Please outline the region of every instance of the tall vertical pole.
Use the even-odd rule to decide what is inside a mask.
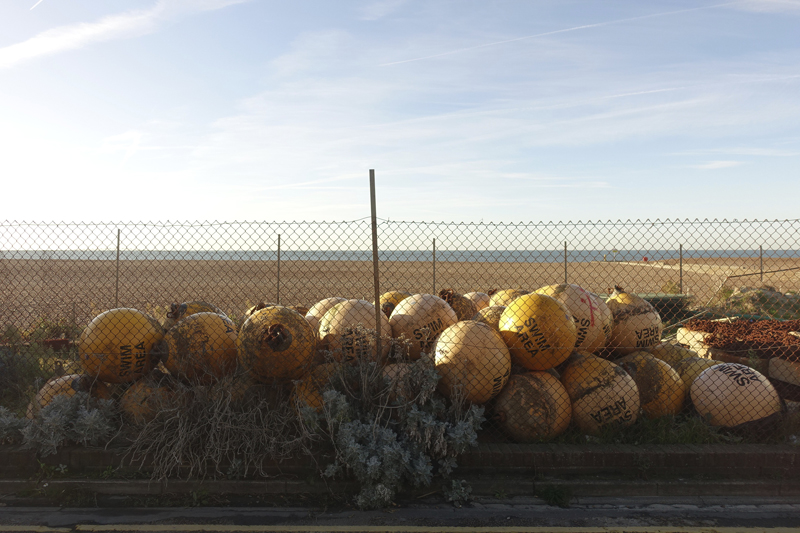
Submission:
[[[683,294],[683,258],[682,243],[679,246],[679,290],[680,294]]]
[[[277,274],[276,297],[276,303],[280,306],[280,281],[281,259],[281,234],[278,234],[277,243]]]
[[[567,247],[567,241],[565,241],[564,244],[564,254],[563,258],[564,266],[564,283],[567,284],[568,282],[568,263],[567,254],[568,256]]]
[[[433,264],[433,289],[432,294],[436,295],[436,239],[434,238],[432,242],[433,261],[432,266]]]
[[[382,352],[381,325],[381,318],[382,311],[380,303],[380,291],[379,274],[378,251],[377,228],[376,201],[375,182],[375,173],[374,169],[370,169],[369,173],[372,231],[373,272],[374,277],[375,326],[376,334],[376,358],[381,359]]]
[[[760,280],[763,284],[763,245],[760,245],[759,249],[760,251]]]
[[[118,309],[119,281],[119,272],[120,250],[120,234],[121,230],[119,228],[117,232],[116,253],[116,259],[115,266],[116,270],[115,277],[115,302],[114,307]]]

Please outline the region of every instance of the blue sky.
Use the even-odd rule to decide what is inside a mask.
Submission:
[[[800,183],[800,0],[752,0],[732,2],[542,1],[364,1],[170,0],[82,2],[71,0],[7,0],[0,4],[0,174],[3,178],[3,219],[57,221],[191,220],[348,220],[369,216],[368,168],[377,169],[379,217],[395,220],[494,221],[560,221],[662,218],[799,218]]]

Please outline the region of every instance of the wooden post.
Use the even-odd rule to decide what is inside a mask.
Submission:
[[[436,239],[434,238],[432,242],[433,262],[433,290],[432,294],[436,295]]]
[[[119,289],[119,272],[120,250],[120,234],[121,230],[119,228],[117,232],[116,253],[116,257],[115,266],[116,270],[115,277],[115,302],[114,307],[117,308],[119,307],[118,301]]]
[[[280,306],[280,281],[281,259],[281,234],[278,234],[277,243],[277,273],[276,296],[276,303]]]
[[[379,263],[378,256],[377,223],[376,206],[375,173],[374,169],[370,169],[369,173],[372,233],[373,270],[374,278],[375,325],[376,345],[376,358],[380,360],[382,351],[381,326],[381,318],[382,311],[380,303]]]
[[[568,257],[567,246],[567,241],[565,241],[564,244],[564,255],[563,259],[564,265],[564,283],[567,284],[568,282],[568,260],[567,255]]]
[[[682,243],[679,246],[679,290],[680,294],[683,294],[683,260]]]
[[[763,282],[763,276],[764,272],[763,265],[763,245],[760,245],[759,249],[760,251],[760,280],[762,284]]]

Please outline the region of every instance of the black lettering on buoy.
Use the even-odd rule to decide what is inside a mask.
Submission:
[[[529,343],[522,344],[531,355],[537,355],[540,351],[552,348],[551,347],[546,338],[539,328],[535,320],[531,318],[525,323],[529,326],[528,331],[530,334],[530,339],[535,346],[535,349],[530,348]]]
[[[134,367],[133,369],[134,373],[142,373],[145,367],[146,357],[147,356],[144,341],[134,346],[135,350],[138,350],[134,354]]]
[[[131,360],[132,350],[130,345],[121,345],[120,348],[120,355],[119,376],[127,376],[131,367]]]

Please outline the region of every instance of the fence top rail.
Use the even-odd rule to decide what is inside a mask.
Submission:
[[[515,227],[585,226],[675,225],[741,224],[755,224],[798,223],[800,219],[657,219],[649,219],[593,221],[557,221],[501,222],[485,221],[473,222],[397,220],[378,218],[378,222],[394,224],[423,225],[454,227],[496,226]],[[336,225],[370,221],[370,216],[357,219],[338,221],[177,221],[128,221],[108,222],[24,221],[8,221],[0,222],[0,227],[78,227],[85,226],[134,227],[138,226],[149,227],[189,227],[193,228],[204,227],[247,225]]]

